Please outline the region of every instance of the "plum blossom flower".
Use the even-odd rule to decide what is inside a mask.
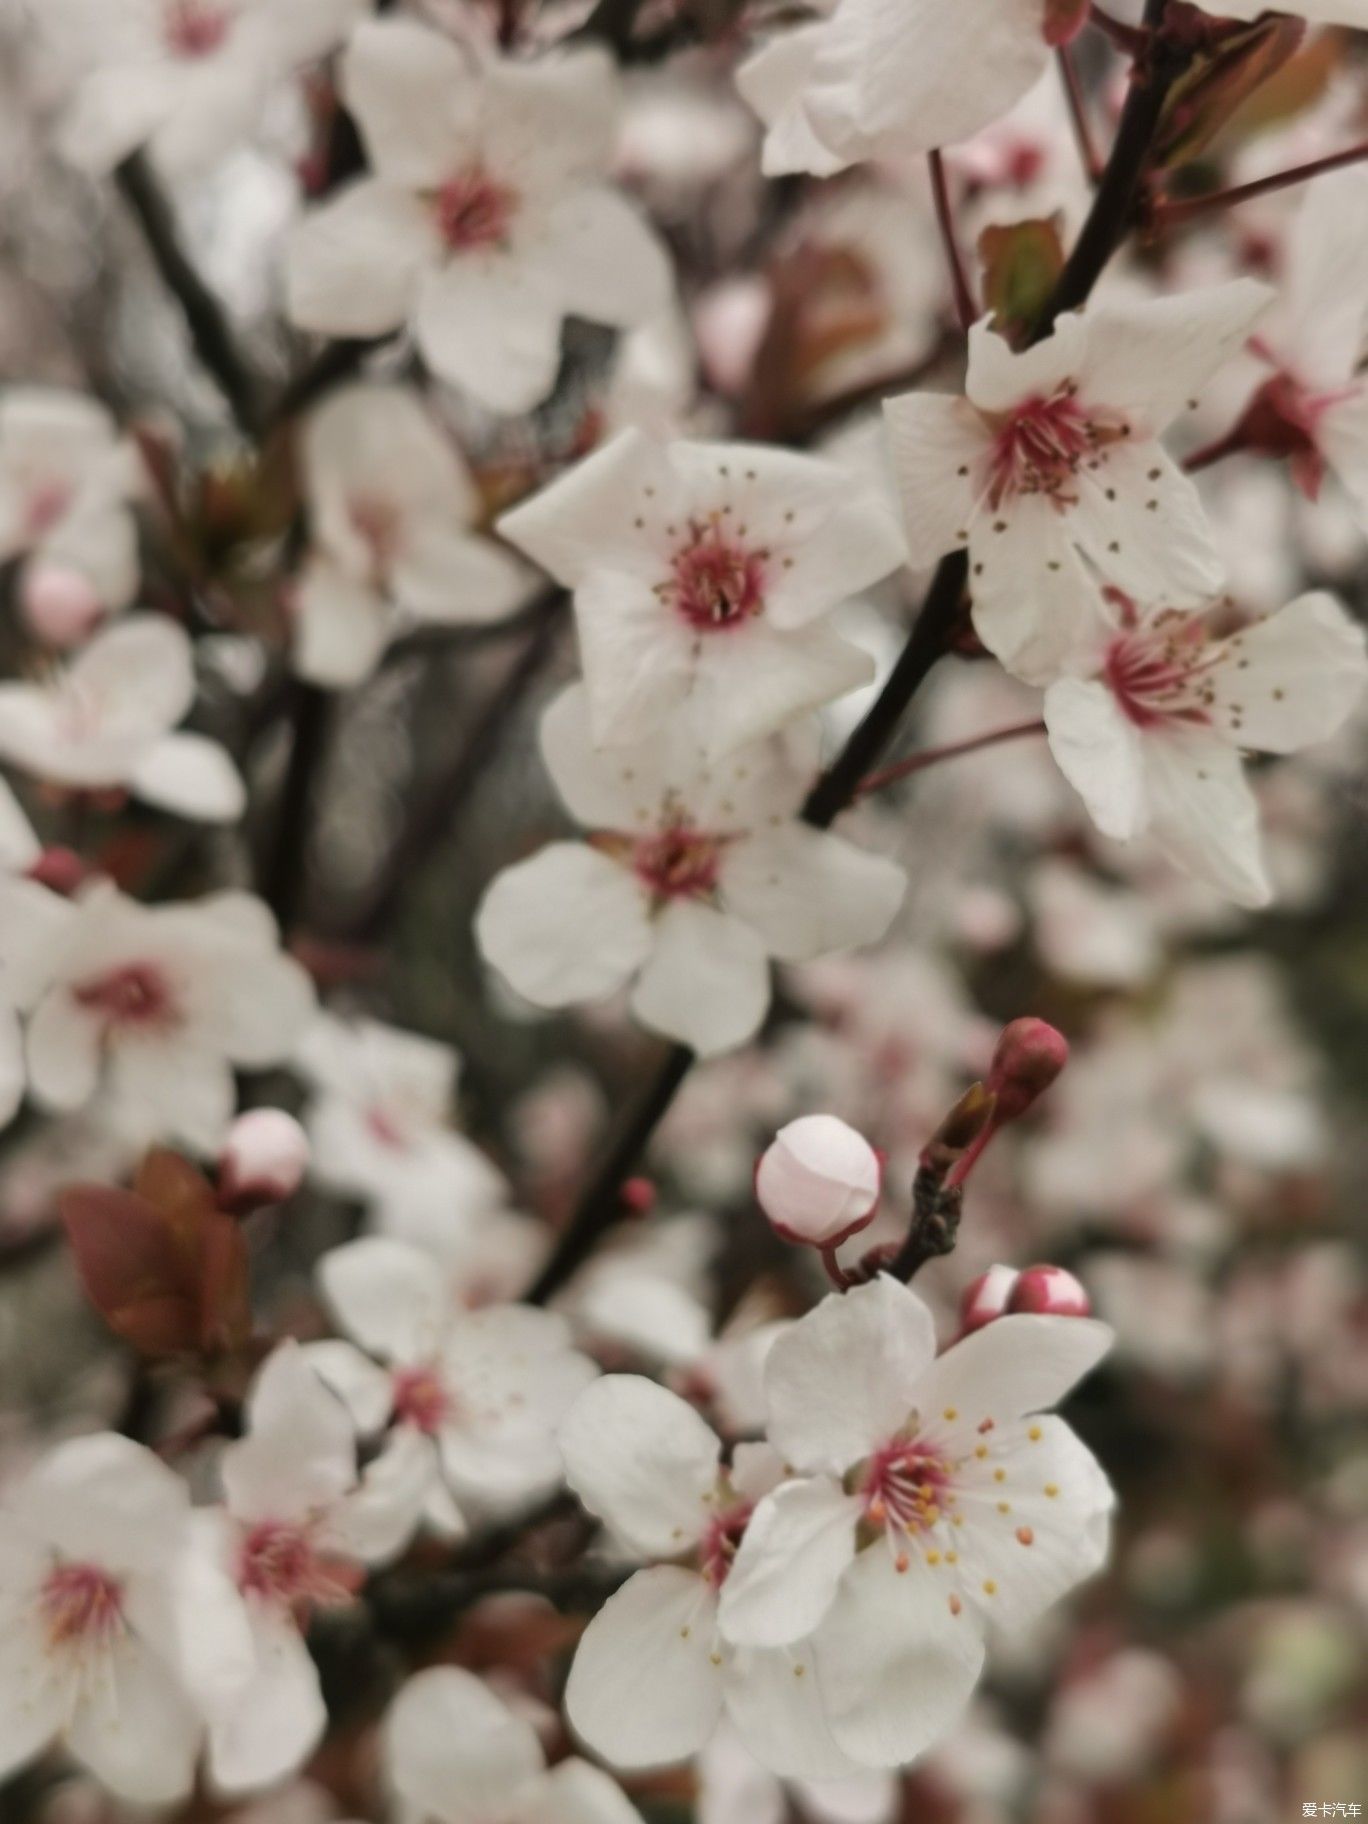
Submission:
[[[550,1770],[533,1724],[510,1708],[487,1684],[470,1672],[448,1665],[421,1671],[406,1682],[388,1712],[382,1729],[387,1780],[401,1807],[400,1815],[418,1824],[614,1824],[641,1824],[640,1815],[609,1775],[578,1757],[565,1758]]]
[[[1018,676],[1037,683],[1057,669],[1090,618],[1095,576],[1143,600],[1202,601],[1219,590],[1223,570],[1196,490],[1159,445],[1158,437],[1249,333],[1272,293],[1249,279],[1160,299],[1106,304],[1060,317],[1051,335],[1028,350],[1014,351],[982,321],[971,330],[966,397],[911,392],[889,401],[885,408],[914,567],[967,546],[975,627],[985,644]]]
[[[643,323],[665,307],[672,287],[665,252],[636,210],[603,179],[614,150],[620,103],[611,60],[595,49],[581,49],[531,65],[491,57],[479,63],[437,32],[407,20],[371,21],[358,28],[342,61],[341,90],[362,134],[374,172],[304,222],[292,246],[287,273],[290,317],[301,327],[333,335],[380,336],[411,322],[423,356],[435,372],[496,412],[528,411],[551,392],[560,362],[560,322],[568,314],[620,328]]]
[[[139,576],[136,528],[129,505],[138,487],[135,466],[108,412],[95,400],[59,389],[19,388],[0,395],[0,563],[20,560],[25,568],[20,593],[64,583],[68,592],[89,590],[94,612],[120,610],[133,599]]]
[[[796,814],[811,776],[790,745],[777,739],[710,766],[698,753],[687,725],[631,748],[596,750],[591,743],[585,690],[574,684],[551,705],[542,721],[542,751],[565,805],[593,832],[585,843],[557,842],[495,878],[476,916],[476,935],[484,956],[526,1000],[550,1009],[598,999],[634,980],[632,1010],[644,1024],[709,1055],[741,1044],[757,1030],[770,999],[769,957],[793,962],[882,937],[901,903],[906,879],[894,864],[799,822]]]
[[[553,1432],[572,1400],[597,1373],[594,1364],[571,1348],[565,1319],[526,1305],[487,1306],[474,1312],[457,1309],[427,1253],[396,1240],[372,1236],[331,1250],[318,1266],[323,1293],[340,1327],[354,1340],[311,1345],[311,1362],[343,1399],[363,1436],[389,1430],[382,1458],[400,1450],[411,1463],[409,1530],[424,1519],[447,1533],[463,1531],[469,1516],[510,1512],[551,1492],[562,1479],[562,1463]]]
[[[602,1607],[579,1642],[565,1694],[566,1715],[580,1738],[615,1766],[655,1766],[683,1759],[706,1746],[725,1714],[757,1761],[782,1776],[839,1779],[856,1770],[834,1745],[824,1719],[810,1650],[800,1643],[773,1650],[734,1650],[717,1630],[718,1603],[752,1510],[784,1474],[777,1455],[766,1445],[741,1445],[725,1466],[718,1437],[688,1403],[642,1376],[612,1375],[599,1381],[575,1402],[559,1432],[569,1482],[582,1501],[632,1553],[650,1562]]]
[[[758,1505],[737,1553],[719,1604],[719,1628],[736,1645],[772,1648],[809,1636],[832,1735],[849,1756],[871,1766],[898,1764],[920,1754],[966,1704],[981,1670],[987,1625],[1018,1631],[1104,1562],[1113,1494],[1096,1461],[1059,1418],[1042,1414],[1102,1357],[1112,1338],[1107,1326],[1086,1319],[1007,1315],[969,1335],[937,1359],[931,1315],[917,1295],[885,1275],[865,1287],[830,1297],[775,1342],[764,1368],[771,1443],[806,1479],[783,1484]]]
[[[158,165],[176,175],[200,170],[254,131],[271,89],[296,70],[332,51],[366,9],[366,0],[292,0],[284,7],[271,0],[49,0],[43,23],[58,48],[83,66],[59,132],[60,147],[72,162],[92,172],[107,172],[144,145]]]
[[[54,784],[77,789],[125,788],[149,803],[184,817],[213,822],[230,822],[242,815],[246,794],[240,774],[222,745],[202,735],[174,731],[194,703],[196,692],[192,645],[183,628],[162,616],[137,615],[103,629],[66,665],[39,681],[0,683],[0,758]]]
[[[7,1776],[59,1740],[109,1790],[135,1805],[165,1805],[189,1796],[203,1733],[200,1703],[242,1678],[247,1668],[247,1641],[234,1592],[195,1540],[186,1485],[142,1445],[109,1433],[61,1443],[8,1491],[0,1513],[0,1776]]]
[[[896,1824],[901,1797],[897,1778],[889,1773],[863,1773],[841,1781],[781,1781],[758,1764],[728,1727],[720,1729],[697,1759],[699,1792],[696,1810],[697,1824],[790,1824],[795,1803],[803,1824]]]
[[[348,1602],[365,1578],[365,1565],[389,1559],[406,1543],[409,1505],[402,1464],[393,1458],[371,1464],[363,1481],[358,1475],[354,1429],[344,1406],[310,1367],[299,1344],[286,1341],[269,1356],[247,1397],[245,1437],[225,1450],[219,1463],[226,1505],[197,1514],[203,1539],[239,1592],[251,1645],[251,1669],[208,1707],[208,1764],[213,1783],[225,1793],[243,1792],[275,1782],[298,1768],[314,1748],[328,1721],[317,1672],[300,1632],[316,1608]]]
[[[630,430],[500,520],[499,530],[572,591],[596,744],[609,746],[656,737],[663,717],[688,707],[702,748],[714,756],[771,732],[795,716],[871,680],[873,660],[819,624],[830,610],[899,567],[905,555],[897,527],[871,486],[824,460],[757,445],[677,442],[661,446]]]
[[[350,687],[370,675],[391,638],[412,622],[466,623],[496,618],[515,607],[525,592],[525,571],[517,561],[473,530],[480,506],[474,482],[458,453],[411,390],[377,385],[345,388],[311,415],[303,440],[303,464],[312,542],[311,553],[293,595],[298,637],[294,664],[302,676],[327,687]]]
[[[295,1062],[316,1089],[305,1116],[318,1182],[344,1194],[362,1197],[382,1214],[393,1213],[400,1222],[411,1211],[439,1210],[453,1226],[463,1214],[495,1208],[503,1199],[506,1187],[500,1174],[483,1153],[450,1125],[461,1059],[451,1046],[371,1019],[346,1020],[321,1012],[307,1028]]]
[[[778,36],[744,63],[737,76],[739,90],[766,126],[762,168],[770,177],[802,171],[823,178],[864,160],[892,163],[968,137],[1004,115],[1041,77],[1051,54],[1046,0],[925,0],[826,0],[823,18]]]
[[[1333,597],[1316,591],[1227,637],[1217,636],[1204,615],[1166,607],[1144,610],[1112,591],[1104,598],[1094,637],[1076,650],[1068,671],[1045,691],[1045,714],[1051,751],[1102,833],[1126,841],[1146,831],[1177,865],[1243,905],[1265,905],[1271,896],[1260,850],[1257,803],[1242,771],[1242,749],[1285,754],[1332,735],[1361,698],[1368,672],[1364,635]]]
[[[30,1090],[49,1110],[72,1111],[87,1104],[102,1086],[113,1095],[122,1115],[153,1138],[172,1138],[211,1153],[217,1150],[235,1110],[234,1066],[260,1069],[288,1058],[313,1008],[313,990],[302,968],[281,952],[275,922],[262,902],[247,894],[225,892],[196,902],[147,907],[127,898],[106,882],[97,882],[72,902],[20,881],[8,889],[17,911],[0,940],[7,991],[28,1016],[26,1049]]]
[[[1360,370],[1368,339],[1368,254],[1361,236],[1344,232],[1344,222],[1357,219],[1368,204],[1368,177],[1360,167],[1323,176],[1310,186],[1294,218],[1282,254],[1283,277],[1277,301],[1249,346],[1251,355],[1273,370],[1258,388],[1238,428],[1251,448],[1289,457],[1292,476],[1304,493],[1315,500],[1328,467],[1347,493],[1359,523],[1368,532],[1368,385]],[[1368,7],[1361,22],[1368,26]]]

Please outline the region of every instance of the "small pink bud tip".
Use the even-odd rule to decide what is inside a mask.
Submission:
[[[867,1226],[874,1216],[881,1190],[882,1169],[878,1154],[865,1138],[839,1118],[825,1113],[801,1117],[781,1129],[758,1163],[755,1180],[756,1198],[775,1231],[793,1244],[832,1249]]]
[[[68,649],[85,641],[105,617],[105,606],[88,578],[77,571],[60,565],[40,563],[29,567],[23,582],[20,603],[23,618],[34,637],[51,648]]]
[[[217,1194],[222,1207],[240,1215],[288,1200],[305,1178],[311,1156],[310,1142],[298,1121],[280,1109],[262,1108],[245,1113],[233,1123],[218,1161]]]
[[[1007,1308],[1013,1314],[1033,1314],[1069,1317],[1086,1317],[1091,1315],[1091,1302],[1085,1288],[1072,1274],[1056,1266],[1042,1264],[1029,1267],[1020,1273],[1010,1294]]]
[[[1043,1020],[1028,1017],[1013,1021],[1002,1031],[994,1053],[987,1082],[997,1098],[995,1125],[1001,1126],[1023,1114],[1058,1077],[1068,1060],[1069,1046],[1062,1034]]]
[[[73,897],[85,880],[87,875],[86,864],[80,855],[68,848],[58,846],[45,849],[26,871],[27,878],[63,896]]]
[[[657,1188],[649,1177],[639,1175],[628,1179],[621,1185],[620,1200],[623,1211],[628,1217],[639,1218],[648,1215],[654,1207],[657,1199]]]
[[[1018,1270],[1003,1264],[995,1264],[968,1284],[960,1299],[961,1334],[971,1333],[1005,1314],[1020,1276]]]

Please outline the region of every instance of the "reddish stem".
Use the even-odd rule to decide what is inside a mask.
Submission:
[[[831,1283],[838,1291],[845,1291],[860,1283],[859,1277],[849,1275],[841,1265],[834,1248],[820,1249],[822,1262]]]
[[[978,318],[980,313],[966,272],[956,233],[942,153],[937,149],[929,153],[929,165],[936,215],[949,268],[956,311],[961,327],[967,331]]]
[[[1157,201],[1153,207],[1153,220],[1160,226],[1171,226],[1183,223],[1207,213],[1235,206],[1248,200],[1311,180],[1315,177],[1368,159],[1368,139],[1334,154],[1243,184],[1191,198]]]
[[[858,786],[857,797],[861,798],[944,761],[1020,738],[1045,733],[1046,726],[1043,720],[1035,719],[920,752],[867,776]]]
[[[1110,41],[1120,51],[1127,56],[1138,60],[1147,53],[1151,40],[1148,29],[1130,26],[1108,14],[1094,0],[1090,0],[1089,19]]]
[[[1183,460],[1182,467],[1186,473],[1194,473],[1209,467],[1229,456],[1239,452],[1248,446],[1241,426],[1237,425],[1233,429],[1193,452]]]
[[[1096,146],[1088,116],[1086,100],[1068,48],[1061,46],[1057,52],[1058,65],[1075,138],[1088,180],[1095,187],[1100,180],[1104,165]]]

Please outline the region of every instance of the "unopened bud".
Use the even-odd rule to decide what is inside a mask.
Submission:
[[[1091,1315],[1091,1302],[1085,1289],[1078,1279],[1064,1269],[1048,1264],[1030,1266],[1019,1274],[1011,1291],[1007,1309],[1014,1314],[1035,1314],[1071,1317],[1086,1317]]]
[[[620,1189],[619,1197],[623,1211],[628,1217],[639,1218],[648,1215],[654,1207],[657,1199],[657,1190],[653,1180],[643,1175],[638,1175],[625,1180]]]
[[[217,1195],[223,1208],[242,1214],[287,1200],[300,1187],[310,1163],[311,1146],[300,1123],[281,1109],[261,1108],[239,1116],[230,1129],[218,1163]]]
[[[960,1305],[961,1333],[967,1334],[1006,1314],[1020,1275],[1017,1269],[1000,1263],[993,1266],[965,1286]]]
[[[44,850],[26,871],[26,877],[58,894],[68,897],[74,896],[87,877],[86,863],[80,855],[67,847],[55,846]]]
[[[882,1169],[878,1154],[865,1138],[837,1116],[818,1114],[799,1118],[781,1129],[758,1163],[755,1184],[757,1198],[770,1223],[782,1237],[797,1244],[831,1249],[867,1226],[874,1216],[881,1189]]]
[[[89,579],[78,571],[62,565],[38,563],[27,569],[19,601],[23,618],[35,638],[51,648],[66,649],[79,644],[89,637],[105,615],[105,606]]]
[[[1068,1060],[1069,1046],[1062,1034],[1043,1020],[1028,1017],[1013,1021],[1003,1030],[994,1053],[987,1081],[997,1098],[995,1126],[1002,1126],[1023,1114],[1058,1077]]]

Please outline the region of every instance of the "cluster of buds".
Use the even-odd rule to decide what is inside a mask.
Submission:
[[[852,1272],[838,1265],[835,1251],[872,1222],[879,1206],[884,1168],[880,1155],[861,1134],[833,1114],[802,1116],[781,1129],[758,1163],[755,1179],[756,1198],[773,1228],[787,1242],[819,1249],[833,1283],[847,1288],[886,1268],[907,1279],[928,1259],[950,1252],[955,1244],[965,1181],[995,1134],[1023,1116],[1056,1079],[1068,1061],[1068,1043],[1056,1029],[1039,1019],[1023,1018],[1010,1023],[1000,1034],[986,1079],[969,1087],[944,1118],[921,1151],[912,1197],[912,1224],[901,1247],[876,1249]],[[998,1267],[979,1281],[982,1314],[964,1323],[970,1329],[1009,1308],[1020,1311],[1087,1309],[1082,1287],[1058,1269],[1040,1266],[1020,1274]],[[1002,1304],[989,1308],[1001,1289]]]

